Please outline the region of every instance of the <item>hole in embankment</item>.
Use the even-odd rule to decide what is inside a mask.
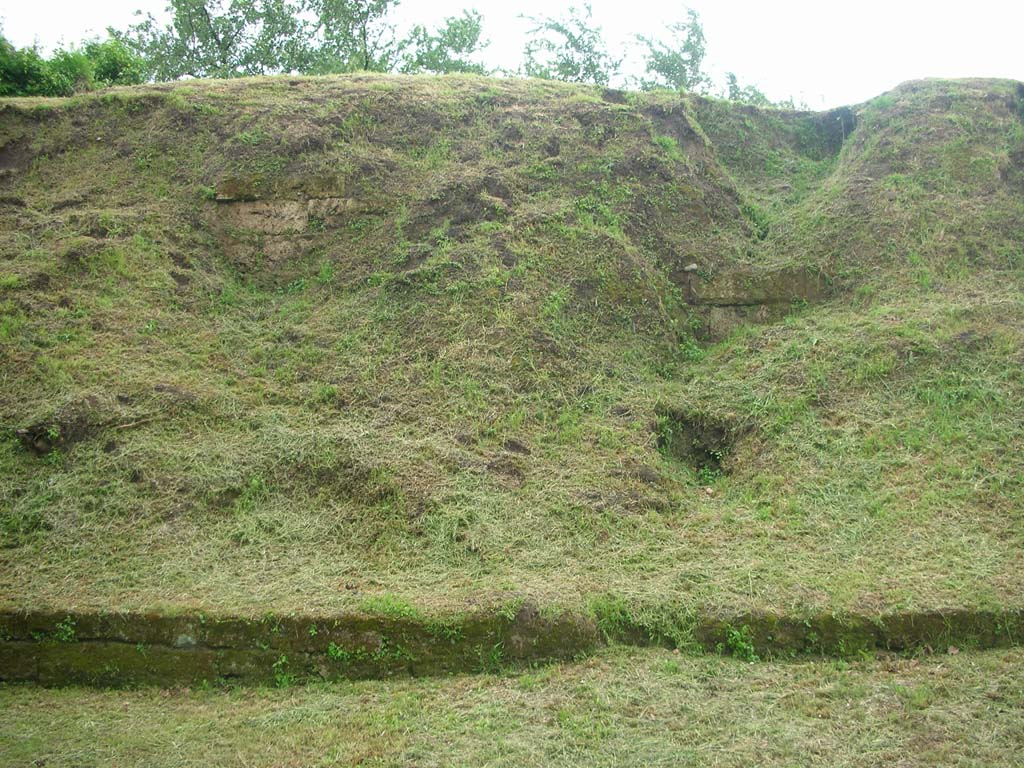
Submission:
[[[658,447],[663,455],[687,464],[703,479],[710,480],[726,472],[725,460],[731,451],[738,435],[738,429],[730,423],[701,414],[671,409],[659,409],[658,413],[656,434]]]
[[[12,172],[24,170],[29,165],[31,158],[28,141],[24,139],[17,139],[0,144],[0,172]]]
[[[853,132],[857,126],[857,115],[851,107],[840,107],[821,114],[818,118],[821,122],[822,132],[821,140],[825,154],[833,156],[838,155],[847,139]]]
[[[1024,123],[1024,82],[1018,82],[1016,88],[1016,95],[1010,99],[1008,105],[1011,112],[1016,114],[1019,119]]]

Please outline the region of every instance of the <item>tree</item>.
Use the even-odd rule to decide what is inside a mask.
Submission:
[[[183,76],[200,77],[229,77],[266,74],[290,70],[304,63],[307,52],[301,44],[303,22],[300,16],[302,8],[292,0],[171,0],[167,9],[172,21],[162,27],[152,15],[122,33],[114,33],[119,40],[144,59],[147,77],[158,81],[178,79]]]
[[[726,76],[727,83],[726,98],[731,101],[759,106],[776,106],[762,91],[755,86],[749,85],[741,87],[735,74],[729,71]]]
[[[607,85],[610,79],[617,74],[623,58],[614,58],[606,49],[601,28],[591,26],[592,10],[590,4],[585,4],[582,10],[570,6],[568,16],[560,19],[527,17],[534,25],[524,49],[523,73],[528,76],[582,83]]]
[[[399,60],[402,46],[396,37],[395,27],[389,20],[390,13],[398,4],[398,0],[307,0],[304,7],[315,19],[307,42],[308,60],[303,70],[312,73],[333,73],[359,71],[391,71]]]
[[[726,83],[727,87],[724,96],[731,101],[762,107],[769,107],[792,110],[809,110],[808,105],[802,101],[798,102],[792,97],[778,101],[773,101],[757,87],[753,85],[740,86],[736,75],[729,71],[726,76]]]
[[[171,80],[183,77],[230,77],[291,72],[318,74],[364,71],[447,72],[484,70],[467,58],[481,48],[482,17],[474,11],[446,19],[445,25],[434,32],[418,24],[408,38],[400,39],[390,18],[400,0],[169,0],[170,23],[162,25],[151,15],[116,38],[146,60],[145,75],[154,80]]]
[[[407,73],[425,72],[438,74],[457,72],[469,72],[486,75],[487,70],[483,64],[472,62],[470,57],[488,45],[486,40],[482,41],[482,16],[474,10],[464,11],[462,17],[446,17],[444,26],[432,33],[421,25],[415,26],[405,42],[400,71]]]
[[[668,27],[672,40],[668,43],[638,34],[637,40],[647,47],[646,60],[646,72],[653,77],[640,80],[640,87],[645,90],[660,88],[701,93],[707,93],[712,82],[702,69],[706,51],[705,35],[697,12],[687,8],[687,20],[674,23]]]

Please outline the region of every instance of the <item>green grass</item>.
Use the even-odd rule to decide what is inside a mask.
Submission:
[[[670,632],[679,617],[701,608],[859,611],[1018,606],[1024,594],[1021,485],[1022,211],[1017,158],[1024,141],[1012,83],[964,81],[911,84],[861,108],[857,128],[836,143],[825,117],[743,109],[666,94],[640,95],[628,106],[603,101],[599,90],[533,81],[355,76],[182,83],[64,101],[11,101],[0,118],[21,162],[2,192],[25,203],[0,207],[0,365],[6,378],[0,396],[0,605],[6,608],[186,609],[245,613],[359,610],[399,617],[522,600],[574,608],[610,594]],[[684,269],[694,262],[700,280],[742,267],[823,266],[837,295],[819,304],[776,302],[762,319],[712,343],[699,330],[734,309],[688,305]],[[673,409],[722,423],[733,439],[719,469],[691,465],[658,448],[659,417]],[[16,429],[56,429],[53,451],[40,457],[22,447]]]
[[[234,690],[152,691],[49,690],[14,686],[0,688],[0,760],[7,764],[154,766],[229,765],[617,766],[684,765],[954,766],[1002,766],[1015,764],[1024,746],[1024,655],[1018,650],[923,658],[854,662],[749,663],[726,658],[695,658],[658,650],[609,650],[583,662],[509,674]]]

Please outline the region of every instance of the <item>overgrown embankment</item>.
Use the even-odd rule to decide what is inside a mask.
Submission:
[[[673,605],[672,616],[776,617],[788,628],[810,616],[974,616],[988,638],[999,615],[1017,615],[1024,594],[1023,471],[1024,90],[1009,81],[928,81],[907,84],[864,105],[822,114],[765,111],[674,94],[637,94],[535,81],[356,76],[181,83],[119,90],[68,100],[6,100],[0,109],[0,608],[65,616],[116,614],[349,616],[369,601],[393,597],[446,617],[518,597],[587,617],[595,595],[618,594],[629,605]],[[866,648],[890,644],[865,628]]]

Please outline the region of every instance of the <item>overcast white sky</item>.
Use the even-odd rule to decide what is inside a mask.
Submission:
[[[754,83],[776,100],[792,96],[816,109],[861,102],[909,79],[925,77],[1004,77],[1024,80],[1024,4],[1021,0],[974,0],[968,3],[856,0],[844,2],[787,0],[756,2],[693,0],[687,4],[700,13],[708,43],[707,67],[717,75],[733,70],[743,84]],[[44,49],[103,33],[108,25],[123,28],[134,22],[135,9],[161,15],[167,0],[3,0],[0,6],[4,35],[18,47],[38,42]],[[404,0],[395,15],[400,24],[422,23],[432,25],[471,6],[484,14],[485,32],[491,43],[486,56],[489,65],[514,68],[519,64],[528,23],[518,15],[557,15],[573,3],[566,0]],[[593,0],[594,21],[602,26],[612,48],[625,49],[636,33],[657,36],[667,23],[685,17],[685,5],[644,0]]]

